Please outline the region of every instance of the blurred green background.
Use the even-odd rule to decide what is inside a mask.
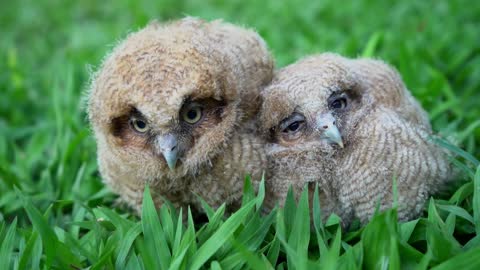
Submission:
[[[0,220],[18,214],[22,204],[15,198],[14,185],[29,194],[41,209],[45,209],[53,200],[84,200],[91,204],[111,201],[111,195],[103,188],[96,170],[95,147],[82,106],[82,94],[88,86],[90,72],[98,67],[106,53],[129,32],[135,31],[153,19],[164,21],[189,15],[210,19],[219,18],[255,29],[265,38],[277,60],[278,68],[308,54],[331,51],[352,57],[367,56],[383,59],[398,68],[408,87],[429,112],[435,130],[452,138],[469,153],[478,157],[480,150],[480,2],[456,0],[448,1],[418,1],[414,0],[394,1],[295,1],[287,2],[271,0],[203,1],[50,1],[19,1],[3,1],[0,5],[0,163]],[[66,201],[67,208],[75,204]]]

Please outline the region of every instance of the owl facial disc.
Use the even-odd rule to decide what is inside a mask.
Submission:
[[[342,148],[344,148],[344,146],[342,138],[340,133],[336,125],[336,123],[335,119],[332,114],[330,112],[326,113],[325,113],[318,116],[316,122],[316,129],[322,132],[321,138],[338,145]]]
[[[162,154],[165,159],[170,170],[174,170],[175,168],[176,163],[178,159],[178,145],[177,140],[175,136],[169,133],[169,134],[162,135],[157,137],[156,142],[159,152],[162,153]]]

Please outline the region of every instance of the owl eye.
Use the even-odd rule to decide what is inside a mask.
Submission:
[[[283,130],[283,132],[294,132],[298,130],[301,126],[304,123],[300,121],[296,121],[292,123]]]
[[[149,129],[148,125],[147,124],[144,120],[140,119],[135,119],[135,118],[131,120],[131,124],[134,129],[138,132],[140,133],[144,133],[148,131]]]
[[[197,106],[198,107],[192,107],[184,111],[184,112],[182,115],[183,120],[188,123],[190,124],[194,124],[198,122],[201,119],[202,115],[202,108]]]
[[[302,129],[305,123],[305,118],[302,114],[298,113],[293,113],[291,116],[286,119],[283,120],[280,125],[280,130],[284,133],[288,134],[292,134],[296,133]]]
[[[339,98],[330,103],[330,108],[335,109],[337,110],[346,108],[347,104],[347,102],[346,98],[342,97],[340,98]]]

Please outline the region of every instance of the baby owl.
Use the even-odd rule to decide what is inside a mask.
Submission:
[[[261,100],[259,96],[261,87],[269,82],[273,75],[273,60],[264,42],[256,32],[218,21],[207,22],[194,18],[187,18],[165,24],[153,23],[123,40],[105,60],[93,79],[89,96],[88,113],[97,144],[99,170],[105,183],[120,195],[121,199],[136,209],[140,209],[145,184],[149,184],[156,206],[161,205],[161,197],[168,199],[177,207],[193,206],[193,210],[200,211],[200,203],[195,195],[203,198],[214,208],[224,203],[235,206],[242,193],[243,181],[246,174],[250,174],[254,180],[259,180],[267,165],[263,143],[251,133],[255,128],[254,116],[258,113]]]
[[[393,199],[392,182],[396,179],[398,194],[398,214],[400,220],[408,220],[418,215],[429,195],[443,187],[450,178],[452,169],[445,152],[431,141],[432,133],[427,114],[414,99],[395,70],[381,61],[364,59],[349,59],[333,54],[323,54],[303,59],[278,71],[269,86],[262,92],[263,104],[259,117],[262,132],[267,140],[267,154],[271,176],[268,182],[270,197],[267,203],[271,207],[278,199],[282,203],[291,184],[298,193],[307,182],[310,188],[318,183],[323,219],[335,211],[342,219],[343,225],[347,226],[354,218],[359,218],[363,224],[372,216],[379,201],[381,209],[391,207]]]

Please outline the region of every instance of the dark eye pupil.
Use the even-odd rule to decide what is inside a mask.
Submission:
[[[197,111],[193,110],[189,110],[187,113],[187,117],[190,119],[195,119],[197,116]]]
[[[336,100],[331,104],[332,108],[339,109],[344,108],[346,104],[346,100],[342,98],[343,99],[338,99]]]
[[[146,127],[146,123],[145,122],[140,120],[136,120],[136,126],[140,129],[144,129]]]
[[[297,121],[293,123],[288,126],[288,130],[291,131],[296,131],[299,127],[300,125],[298,121]]]

